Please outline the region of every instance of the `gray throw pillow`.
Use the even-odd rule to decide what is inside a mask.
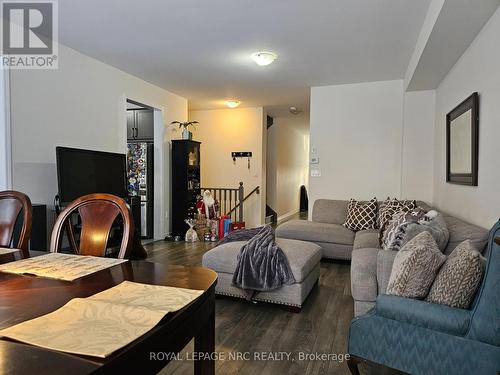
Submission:
[[[440,270],[431,288],[426,300],[430,302],[447,305],[452,307],[461,308],[468,308],[472,302],[482,279],[484,273],[486,260],[476,249],[470,240],[466,240],[458,245],[448,257],[446,261]]]
[[[441,266],[446,261],[446,256],[441,253],[433,237],[427,232],[422,232],[405,244],[397,254],[395,258],[386,293],[402,297],[422,299],[426,297],[433,282]]]
[[[449,233],[446,222],[442,214],[432,210],[425,215],[423,220],[419,220],[418,222],[413,222],[406,226],[405,230],[405,234],[404,238],[402,242],[403,245],[414,237],[418,234],[422,232],[427,231],[432,235],[438,246],[441,251],[444,251],[448,243],[449,239]]]

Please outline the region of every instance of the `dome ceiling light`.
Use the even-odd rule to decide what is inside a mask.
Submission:
[[[227,107],[231,108],[235,108],[239,106],[241,103],[240,101],[236,100],[227,100],[225,103]]]
[[[277,58],[278,57],[276,53],[265,51],[258,51],[260,52],[256,52],[251,55],[252,60],[258,65],[261,66],[265,66],[269,65],[274,62]]]

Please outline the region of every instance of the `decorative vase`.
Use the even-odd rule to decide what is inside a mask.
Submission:
[[[192,132],[191,132],[187,129],[185,128],[182,132],[182,139],[187,140],[191,140],[192,138]]]

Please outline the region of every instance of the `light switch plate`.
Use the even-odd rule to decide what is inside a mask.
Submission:
[[[321,170],[317,169],[312,169],[310,173],[311,175],[311,177],[321,177]]]
[[[319,157],[317,156],[312,156],[310,159],[310,163],[313,164],[319,164]]]

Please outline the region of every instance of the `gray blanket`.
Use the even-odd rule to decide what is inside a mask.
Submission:
[[[246,293],[249,299],[255,293],[253,292],[274,290],[286,284],[294,284],[295,280],[287,258],[283,251],[276,245],[274,230],[269,226],[263,226],[263,227],[232,232],[227,235],[219,244],[237,241],[248,241],[241,249],[238,255],[238,262],[233,277],[233,285],[251,293]]]

